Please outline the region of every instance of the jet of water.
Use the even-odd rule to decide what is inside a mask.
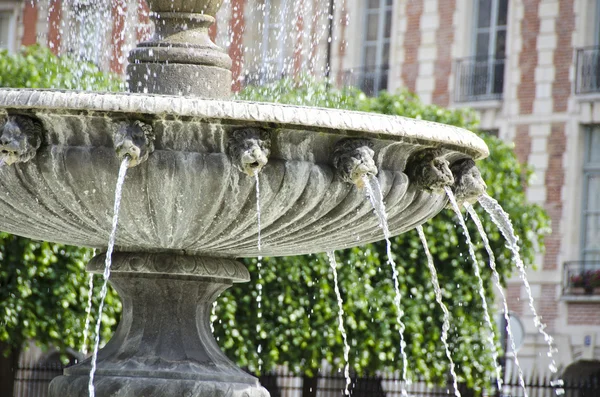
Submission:
[[[527,278],[525,267],[519,252],[518,240],[508,214],[503,209],[497,201],[488,195],[482,195],[478,200],[480,204],[490,216],[493,222],[496,224],[506,240],[515,262],[528,295],[528,301],[530,309],[534,317],[534,324],[538,331],[543,337],[548,346],[548,351],[547,355],[550,360],[549,368],[552,373],[556,373],[558,370],[553,355],[557,350],[554,345],[554,339],[545,331],[546,325],[542,323],[541,319],[536,310],[530,284]]]
[[[422,226],[418,225],[417,230],[424,249],[427,259],[428,267],[430,271],[435,293],[436,300],[443,312],[443,320],[441,340],[444,346],[445,352],[450,364],[450,370],[453,381],[454,393],[456,397],[461,397],[461,394],[458,388],[458,378],[455,369],[455,365],[451,355],[448,343],[448,332],[450,328],[450,314],[442,299],[442,292],[439,283],[436,269],[434,265],[433,258],[429,250],[426,238]]]
[[[474,273],[478,282],[478,293],[479,293],[484,311],[484,318],[489,331],[487,339],[492,353],[493,366],[495,367],[499,391],[501,388],[501,368],[498,364],[498,352],[495,340],[493,324],[491,319],[485,293],[484,285],[474,247],[466,224],[456,200],[452,191],[449,187],[445,187],[445,190],[454,211],[463,230],[468,246],[469,254],[472,260]]]
[[[5,162],[4,159],[0,159],[0,168],[4,166]]]
[[[115,243],[118,221],[118,217],[122,195],[122,191],[130,159],[127,155],[122,161],[119,172],[115,192],[115,199],[113,212],[112,227],[105,258],[105,267],[103,275],[103,283],[100,295],[100,302],[98,310],[98,317],[95,329],[95,341],[91,364],[88,388],[89,392],[89,397],[95,397],[95,390],[93,382],[96,369],[98,349],[99,349],[101,321],[103,308],[108,289],[108,282],[110,275],[112,260],[112,255]]]
[[[483,241],[484,245],[489,257],[489,265],[492,271],[493,280],[502,299],[503,305],[503,313],[506,324],[506,330],[510,341],[514,359],[514,362],[518,372],[519,383],[523,389],[524,397],[528,397],[527,391],[525,385],[524,375],[518,358],[517,351],[510,321],[508,306],[506,297],[500,280],[500,276],[496,268],[495,256],[491,248],[489,240],[479,217],[476,212],[470,204],[466,203],[464,205],[475,224]],[[500,391],[501,389],[503,380],[499,378],[498,386]]]
[[[258,256],[257,265],[258,274],[257,289],[257,317],[258,319],[256,327],[259,342],[261,339],[262,325],[262,291],[263,287],[261,283],[262,279],[262,256]],[[260,253],[262,248],[261,237],[261,216],[260,193],[260,186],[259,173],[255,171],[256,195],[257,217],[257,248]],[[262,348],[262,344],[260,341],[257,349],[259,373],[262,369],[263,361],[261,357]]]
[[[395,292],[394,302],[397,313],[397,320],[401,343],[401,353],[403,362],[402,381],[402,388],[401,393],[403,397],[408,395],[406,390],[407,376],[407,364],[406,343],[404,337],[405,325],[402,320],[404,313],[401,306],[401,296],[397,266],[393,258],[391,247],[390,234],[387,219],[387,215],[379,181],[373,176],[365,176],[363,178],[363,185],[365,186],[367,196],[380,222],[381,227],[385,237],[387,253],[387,261],[392,270]]]
[[[334,278],[334,289],[337,297],[338,307],[338,328],[342,336],[344,344],[344,359],[345,361],[344,374],[346,382],[345,386],[344,395],[350,395],[349,389],[351,381],[349,370],[349,359],[350,347],[347,340],[347,336],[344,325],[344,315],[343,302],[339,288],[337,270],[337,264],[334,251],[327,253]]]

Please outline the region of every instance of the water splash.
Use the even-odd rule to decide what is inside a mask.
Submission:
[[[518,372],[519,383],[523,390],[524,397],[529,397],[525,386],[524,374],[518,358],[517,351],[510,321],[508,306],[506,297],[504,293],[504,289],[501,283],[499,274],[496,268],[495,256],[491,248],[490,243],[482,223],[476,212],[470,204],[465,203],[464,206],[477,227],[489,257],[489,265],[492,271],[493,280],[502,299],[503,307],[503,313],[506,324],[506,329],[513,354],[514,362]],[[498,386],[501,391],[502,378],[498,378],[500,379]]]
[[[0,159],[0,168],[2,168],[4,166],[5,162],[5,160],[4,159]]]
[[[344,366],[345,386],[344,395],[350,395],[349,389],[351,381],[349,370],[349,359],[350,347],[347,340],[347,336],[344,325],[344,315],[343,302],[339,288],[337,270],[337,264],[334,251],[327,253],[334,278],[334,289],[337,297],[338,309],[338,328],[342,336],[344,344],[344,352],[345,368]]]
[[[94,274],[89,272],[88,277],[88,291],[87,302],[85,323],[83,333],[82,353],[86,356],[88,352],[87,347],[87,343],[91,318],[92,298],[93,298]]]
[[[401,296],[397,266],[393,258],[391,247],[390,234],[387,221],[387,215],[379,181],[373,176],[364,175],[363,178],[363,185],[365,186],[367,196],[380,222],[380,226],[384,234],[387,252],[387,261],[392,269],[395,293],[394,302],[397,313],[397,321],[401,343],[401,353],[403,362],[402,379],[401,377],[402,387],[401,393],[403,397],[408,395],[406,390],[408,361],[406,351],[406,343],[404,337],[405,325],[402,320],[404,312],[401,306]]]
[[[511,252],[519,272],[522,281],[527,291],[529,307],[534,316],[534,324],[538,331],[543,337],[548,346],[548,351],[547,355],[550,360],[549,368],[552,373],[556,373],[558,370],[553,355],[557,350],[554,344],[554,339],[545,330],[546,326],[542,321],[536,310],[530,284],[528,280],[524,264],[519,253],[518,238],[516,235],[508,214],[505,212],[497,201],[488,195],[483,195],[478,200],[480,204],[490,216],[492,220],[498,227],[508,244],[508,247]]]
[[[95,329],[95,340],[93,353],[91,361],[91,367],[88,387],[89,393],[89,397],[95,397],[95,391],[93,383],[96,368],[100,337],[100,332],[103,308],[108,289],[108,282],[110,275],[112,260],[112,255],[114,248],[118,222],[118,217],[122,194],[122,189],[130,160],[127,155],[123,160],[120,167],[118,178],[115,190],[115,199],[113,212],[112,227],[105,258],[105,267],[103,275],[103,283],[100,295],[100,302],[98,310],[98,317]]]
[[[435,293],[436,300],[443,312],[443,320],[441,340],[444,346],[445,352],[450,364],[450,370],[453,381],[454,393],[456,397],[461,397],[461,394],[458,388],[458,378],[455,369],[455,365],[453,361],[448,343],[448,332],[450,328],[450,314],[445,304],[443,303],[442,294],[438,279],[437,272],[434,265],[433,258],[429,250],[426,238],[422,226],[418,225],[416,228],[426,254],[428,267],[430,271]]]
[[[492,353],[493,364],[495,368],[498,385],[500,391],[502,382],[501,377],[501,368],[498,364],[498,353],[495,341],[494,328],[490,315],[485,293],[484,285],[474,247],[468,229],[457,202],[452,191],[449,187],[445,187],[445,190],[454,211],[462,228],[468,246],[469,254],[472,260],[474,273],[478,282],[478,290],[484,311],[484,318],[489,331],[487,339]]]
[[[216,300],[215,300],[212,305],[210,319],[210,326],[211,332],[213,335],[215,330],[214,326],[214,322],[218,319],[216,312],[218,304]]]
[[[262,303],[263,287],[261,283],[262,281],[262,256],[259,255],[257,259],[257,269],[258,273],[257,290],[257,317],[258,319],[256,329],[259,341],[261,341],[262,325]],[[256,193],[257,219],[257,248],[260,253],[262,248],[261,235],[261,216],[260,193],[260,186],[259,173],[255,171]],[[263,361],[261,357],[262,347],[262,342],[259,342],[257,349],[258,365],[259,373],[262,369]]]

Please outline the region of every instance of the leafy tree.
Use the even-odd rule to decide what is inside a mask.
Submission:
[[[326,257],[320,254],[285,258],[265,258],[262,262],[262,319],[256,318],[257,280],[245,285],[237,285],[223,294],[219,301],[217,334],[224,349],[242,365],[257,370],[259,356],[263,363],[263,371],[284,363],[299,372],[311,375],[326,361],[338,368],[342,366],[343,348],[341,336],[337,329],[337,304],[332,285],[333,277]],[[345,326],[351,346],[350,364],[357,372],[394,371],[402,368],[391,268],[386,263],[385,243],[381,242],[337,252],[339,280],[344,302]],[[488,382],[492,369],[491,353],[486,338],[482,307],[464,237],[452,210],[445,210],[423,225],[439,274],[444,300],[452,315],[450,344],[461,382],[480,390]],[[440,341],[442,313],[436,303],[423,249],[414,229],[391,240],[400,279],[410,377],[420,376],[431,382],[442,382],[447,379],[449,366]],[[273,99],[283,103],[335,107],[431,120],[475,130],[478,122],[471,111],[446,109],[421,103],[414,95],[404,92],[398,94],[382,93],[377,98],[369,98],[356,89],[327,91],[323,85],[315,84],[294,87],[292,82],[284,80],[273,86],[257,88],[249,87],[239,95],[243,99],[269,101]],[[512,217],[515,230],[522,238],[520,242],[524,262],[532,264],[535,250],[541,248],[548,225],[547,217],[539,206],[527,203],[520,177],[529,173],[517,161],[511,146],[492,136],[481,134],[490,149],[490,157],[478,164],[491,196],[495,197]],[[498,268],[504,279],[511,274],[513,265],[503,239],[487,215],[477,208],[497,257]],[[477,244],[479,261],[488,261],[473,222],[468,222],[470,235]],[[494,296],[490,271],[487,266],[482,269],[489,305],[493,304]],[[245,259],[252,274],[257,275],[257,259]],[[257,353],[258,344],[262,345],[262,354]],[[257,334],[257,323],[262,330]]]
[[[13,372],[16,368],[19,356],[27,340],[33,340],[44,349],[53,347],[64,353],[68,347],[78,350],[82,347],[88,292],[88,277],[84,271],[87,260],[91,257],[88,249],[36,241],[0,232],[0,390],[12,395]],[[120,85],[119,79],[103,74],[94,65],[82,63],[67,57],[56,57],[46,48],[31,46],[14,55],[0,50],[0,86],[22,88],[70,88],[108,90],[118,89]],[[107,297],[107,304],[103,314],[103,341],[108,339],[117,321],[121,306],[116,294],[112,290]],[[94,295],[93,318],[97,318],[96,309],[99,303],[99,288]],[[88,348],[93,346],[88,338]]]

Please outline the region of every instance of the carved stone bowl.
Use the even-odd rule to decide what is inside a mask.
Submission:
[[[397,235],[430,219],[448,203],[444,194],[408,178],[419,154],[433,149],[450,164],[467,158],[478,159],[489,154],[482,140],[469,131],[445,125],[406,118],[337,110],[235,101],[221,101],[182,97],[28,90],[0,90],[0,110],[6,114],[26,116],[42,124],[42,145],[33,159],[0,168],[0,229],[32,238],[99,248],[106,247],[111,226],[115,187],[120,161],[115,152],[114,135],[120,122],[137,120],[153,128],[154,150],[144,162],[128,170],[124,187],[116,246],[120,252],[164,252],[234,257],[257,256],[257,215],[255,178],[240,172],[227,150],[235,131],[249,127],[259,128],[269,134],[271,142],[269,161],[259,173],[261,214],[262,256],[294,255],[345,248],[382,239],[379,223],[363,190],[340,177],[332,165],[332,155],[341,140],[351,138],[367,139],[373,151],[378,178],[387,209],[391,235]]]

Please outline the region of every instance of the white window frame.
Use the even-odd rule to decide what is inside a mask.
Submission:
[[[7,42],[7,46],[0,49],[7,49],[9,53],[15,52],[17,48],[17,21],[22,4],[15,2],[0,2],[0,12],[11,12],[12,14],[10,18],[8,33]]]
[[[393,25],[393,2],[389,6],[386,0],[379,0],[379,7],[375,9],[369,9],[368,0],[366,0],[363,8],[364,12],[363,22],[364,32],[362,41],[361,62],[362,68],[361,73],[361,80],[368,76],[373,78],[373,84],[374,94],[376,94],[381,84],[383,76],[382,69],[385,65],[389,68],[390,59],[383,60],[383,49],[385,44],[389,44],[391,52],[391,35],[387,39],[385,36],[385,21],[387,13],[390,13],[392,18],[391,23]],[[377,38],[374,40],[368,40],[368,17],[373,14],[378,14],[378,27]],[[366,63],[366,47],[374,44],[376,47],[376,59],[374,71],[368,71]],[[386,90],[389,84],[389,77],[386,86]],[[388,57],[391,55],[388,52]]]
[[[600,208],[592,210],[588,209],[589,181],[592,176],[600,176],[600,163],[592,163],[588,162],[590,157],[591,152],[592,134],[600,134],[600,125],[590,125],[585,127],[584,142],[583,182],[582,197],[581,220],[581,236],[580,245],[581,259],[586,261],[586,255],[591,249],[586,248],[587,232],[587,220],[589,215],[600,215]],[[600,255],[600,250],[598,250],[598,255]],[[597,250],[593,250],[595,253]]]

